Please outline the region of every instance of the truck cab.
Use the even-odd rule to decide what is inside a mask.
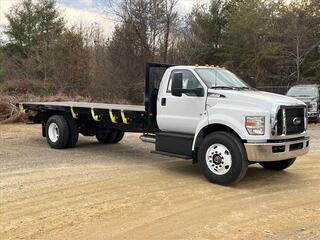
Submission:
[[[233,73],[224,68],[203,66],[175,66],[167,69],[162,79],[157,100],[157,123],[160,131],[156,135],[156,153],[171,154],[178,156],[192,157],[194,162],[199,163],[202,171],[210,181],[223,184],[237,181],[243,176],[248,164],[259,163],[265,168],[273,170],[282,170],[290,166],[297,157],[308,152],[309,146],[309,138],[306,131],[307,127],[307,107],[302,101],[285,96],[256,90],[249,86]]]
[[[320,85],[312,84],[308,84],[310,85],[298,85],[291,87],[287,93],[287,96],[289,96],[297,99],[302,101],[307,105],[308,117],[309,121],[312,122],[318,122],[320,119]]]

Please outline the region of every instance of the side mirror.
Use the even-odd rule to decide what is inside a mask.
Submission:
[[[172,80],[171,91],[172,95],[175,96],[180,97],[182,96],[183,84],[183,74],[181,73],[175,73]]]
[[[255,78],[254,77],[250,77],[249,80],[249,84],[252,88],[256,88],[257,87],[257,83]]]
[[[204,95],[204,89],[202,88],[196,88],[195,91],[196,96],[201,97],[205,96]]]

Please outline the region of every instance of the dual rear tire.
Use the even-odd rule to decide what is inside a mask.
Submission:
[[[79,130],[76,121],[72,117],[68,116],[58,115],[54,115],[49,118],[46,123],[45,129],[46,137],[48,143],[51,148],[57,149],[72,148],[77,144],[79,136]],[[106,144],[117,143],[122,140],[124,136],[124,132],[119,130],[114,130],[107,132],[98,132],[96,136],[97,140],[101,143]]]
[[[74,119],[68,116],[57,115],[53,115],[55,116],[50,117],[46,123],[46,138],[48,143],[51,148],[58,149],[70,148],[74,147],[77,143],[78,142],[79,134],[77,124]]]
[[[99,143],[104,144],[109,144],[116,143],[120,142],[123,138],[124,136],[124,132],[120,130],[112,130],[114,131],[106,132],[98,132],[96,135],[96,137]]]

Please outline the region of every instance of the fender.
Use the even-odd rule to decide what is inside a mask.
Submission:
[[[226,121],[215,121],[213,122],[203,122],[199,123],[198,127],[197,128],[196,133],[195,133],[193,142],[192,147],[192,151],[195,151],[196,149],[197,141],[199,141],[202,136],[202,133],[205,128],[209,126],[213,126],[215,125],[219,126],[219,125],[224,127],[225,128],[221,130],[230,129],[234,132],[242,139],[244,139],[240,136],[239,131],[239,129],[238,129],[230,124],[231,123],[226,123]]]
[[[203,116],[200,120],[197,126],[193,141],[192,147],[192,151],[194,151],[195,150],[196,142],[200,132],[201,132],[203,128],[209,125],[208,115],[207,111],[205,115],[203,115]]]
[[[266,135],[257,136],[249,135],[245,127],[245,115],[257,114],[257,113],[257,109],[253,109],[249,108],[245,109],[239,107],[233,108],[224,104],[220,104],[212,107],[207,110],[207,122],[202,119],[200,120],[195,133],[195,136],[193,141],[192,150],[195,151],[197,144],[197,142],[201,136],[203,129],[210,125],[214,126],[215,125],[220,126],[222,131],[228,129],[234,132],[240,139],[245,140],[255,140],[266,139]],[[266,122],[269,121],[268,113],[260,110],[258,115],[262,116],[266,116]],[[220,130],[219,128],[214,130]],[[232,112],[232,115],[229,113]]]

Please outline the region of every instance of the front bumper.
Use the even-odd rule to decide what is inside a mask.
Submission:
[[[297,157],[306,154],[309,150],[309,137],[305,137],[305,138],[297,140],[291,141],[286,141],[271,143],[245,143],[245,146],[247,154],[248,160],[252,162],[257,162],[276,161],[289,159]]]
[[[317,119],[319,116],[319,112],[308,112],[308,118],[311,119]]]

